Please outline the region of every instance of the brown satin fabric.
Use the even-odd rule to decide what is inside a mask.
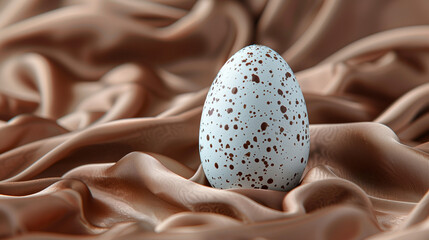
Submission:
[[[382,1],[260,0],[232,1],[196,0],[125,0],[89,1],[83,0],[41,1],[12,0],[0,2],[0,238],[25,239],[142,239],[429,239],[429,57],[429,3],[425,1],[386,0]],[[217,190],[210,187],[200,166],[198,150],[198,130],[202,107],[209,86],[226,59],[241,48],[252,43],[264,44],[280,52],[295,72],[304,94],[309,113],[311,134],[310,158],[301,184],[290,192],[246,189]]]

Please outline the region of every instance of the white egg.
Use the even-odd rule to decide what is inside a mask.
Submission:
[[[277,53],[268,47],[257,45],[251,45],[240,50],[229,59],[220,70],[209,91],[203,108],[199,135],[200,155],[203,169],[210,184],[214,187],[223,189],[232,188],[248,188],[282,190],[289,190],[299,184],[300,179],[308,160],[310,141],[308,116],[305,102],[299,85],[291,69],[283,58]]]

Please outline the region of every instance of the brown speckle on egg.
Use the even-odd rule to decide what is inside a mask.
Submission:
[[[259,83],[260,81],[259,75],[258,77],[256,74],[252,74],[252,82]]]
[[[268,126],[269,125],[265,122],[264,121],[261,125],[261,130],[265,131]]]

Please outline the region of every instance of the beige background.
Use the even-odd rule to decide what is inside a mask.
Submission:
[[[0,3],[0,236],[21,239],[72,239],[84,236],[91,239],[129,239],[138,238],[167,239],[249,239],[260,237],[271,239],[425,239],[429,234],[429,55],[429,2],[424,0],[274,1],[155,0],[151,1],[117,0],[95,1],[71,1],[13,0]],[[209,186],[201,169],[198,151],[198,129],[202,106],[209,86],[226,59],[242,47],[253,43],[264,44],[281,53],[295,72],[304,94],[309,113],[311,134],[311,153],[302,183],[290,192],[250,189],[218,190]]]

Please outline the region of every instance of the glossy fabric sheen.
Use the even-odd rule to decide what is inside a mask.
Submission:
[[[94,1],[80,0],[48,1],[2,0],[0,8],[0,238],[27,239],[212,239],[429,239],[429,1],[378,0],[377,1],[253,0],[242,1],[186,0],[155,0],[151,1],[119,0]],[[309,114],[311,143],[309,160],[300,185],[289,192],[251,189],[218,190],[210,187],[201,168],[198,150],[198,131],[202,108],[209,87],[223,63],[239,49],[253,43],[267,45],[282,55],[294,71],[303,91]]]

